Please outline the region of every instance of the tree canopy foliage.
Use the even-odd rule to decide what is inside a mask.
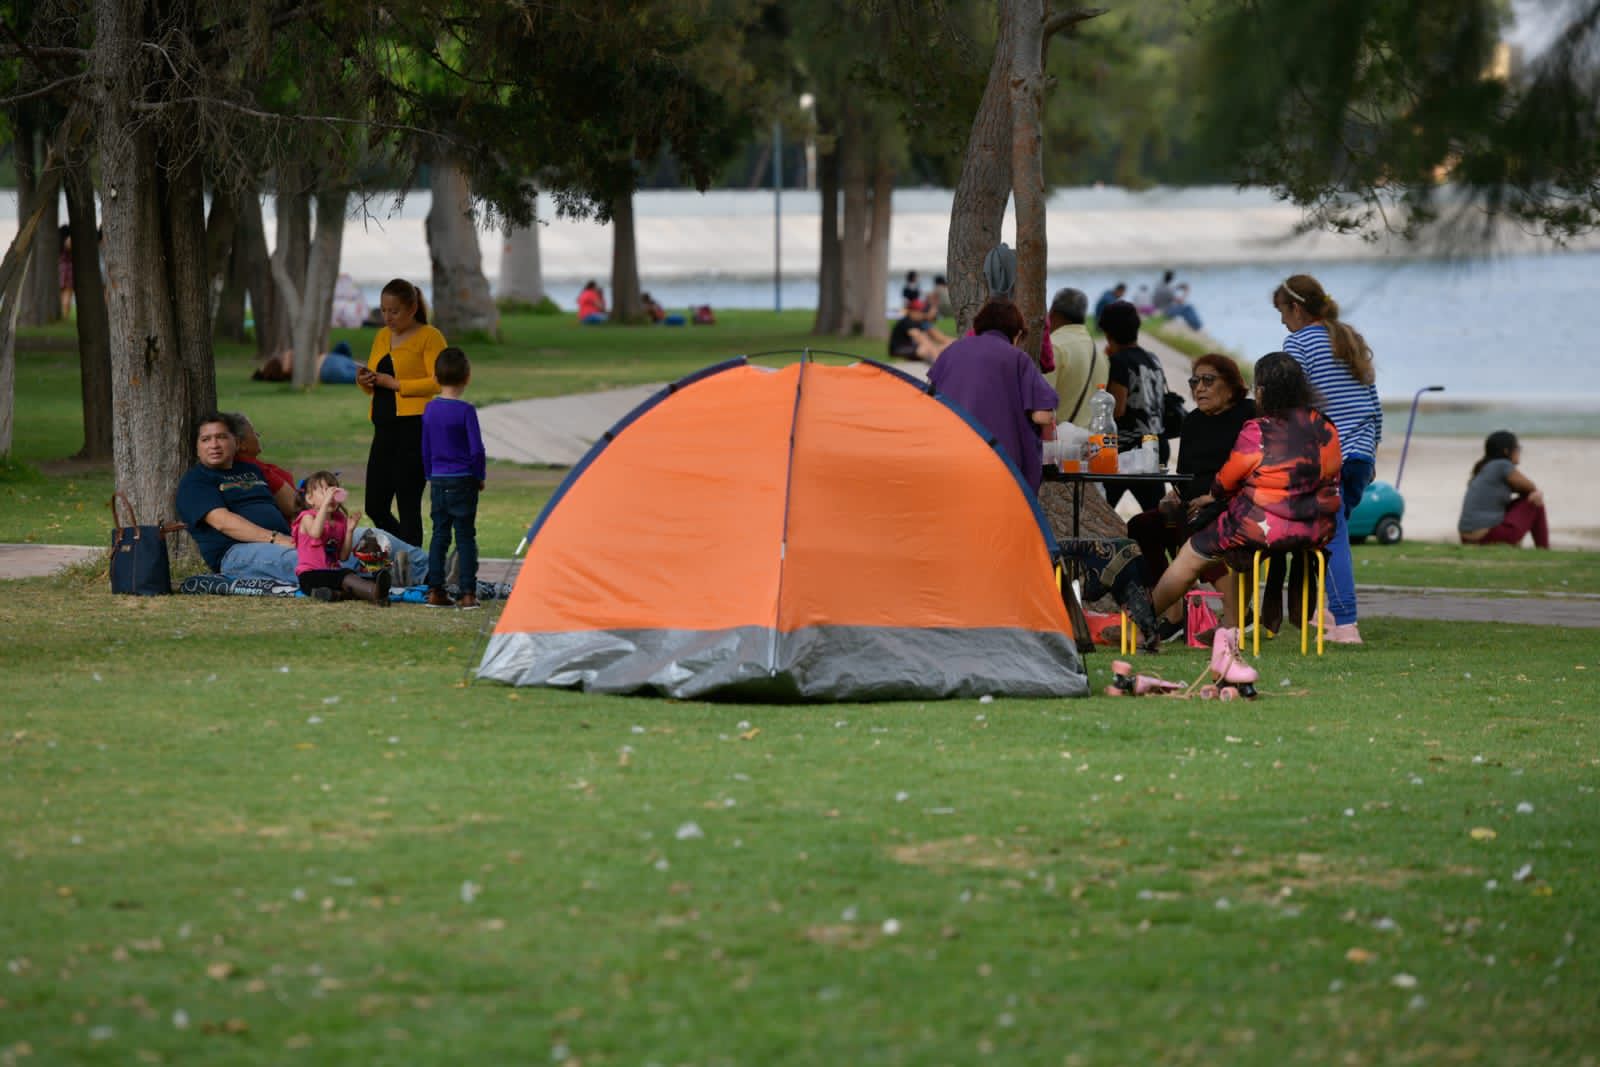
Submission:
[[[1600,66],[1600,0],[1554,0],[1550,10],[1561,26],[1553,46],[1519,66],[1501,45],[1509,13],[1498,0],[1218,0],[1202,22],[1204,67],[1199,85],[1205,141],[1221,158],[1234,160],[1239,181],[1273,186],[1305,210],[1307,224],[1372,233],[1388,229],[1413,236],[1432,224],[1446,224],[1442,232],[1483,231],[1500,217],[1557,240],[1600,226],[1600,114],[1595,105]]]

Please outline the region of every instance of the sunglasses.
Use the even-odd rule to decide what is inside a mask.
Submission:
[[[1197,387],[1203,383],[1208,386],[1215,384],[1219,379],[1219,375],[1199,375],[1188,378],[1188,385],[1192,388]]]

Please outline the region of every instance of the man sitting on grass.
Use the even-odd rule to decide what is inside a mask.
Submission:
[[[208,567],[230,579],[267,579],[297,585],[295,570],[297,556],[290,528],[260,467],[238,457],[240,428],[224,413],[208,412],[198,422],[195,441],[198,462],[180,480],[176,498],[178,514],[187,525]],[[421,581],[426,572],[426,552],[393,539],[392,551],[409,555],[411,580]]]

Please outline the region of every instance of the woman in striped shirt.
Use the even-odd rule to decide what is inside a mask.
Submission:
[[[1374,474],[1374,458],[1382,430],[1382,413],[1378,398],[1371,349],[1358,331],[1338,318],[1338,306],[1312,275],[1293,275],[1274,290],[1272,301],[1289,333],[1282,348],[1298,362],[1321,397],[1319,409],[1338,430],[1342,456],[1341,505],[1333,538],[1329,543],[1328,604],[1334,623],[1326,637],[1335,643],[1358,644],[1357,601],[1347,520]]]

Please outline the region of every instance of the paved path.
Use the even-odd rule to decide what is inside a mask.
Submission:
[[[1364,616],[1463,621],[1517,623],[1600,629],[1600,595],[1576,594],[1554,596],[1485,596],[1451,590],[1386,586],[1362,586],[1360,610]],[[101,558],[106,550],[95,546],[0,544],[0,580],[44,577],[66,566]],[[480,576],[493,581],[514,581],[520,561],[503,558],[480,559]]]

